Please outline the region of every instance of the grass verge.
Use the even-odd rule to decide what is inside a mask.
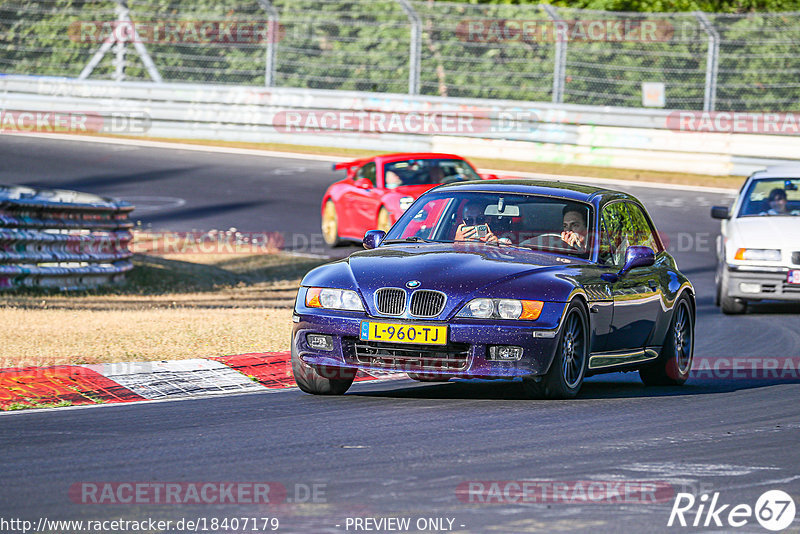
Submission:
[[[255,352],[288,350],[291,327],[291,313],[300,279],[306,272],[329,260],[304,258],[283,254],[266,254],[247,256],[222,255],[170,256],[161,257],[136,255],[133,260],[136,266],[124,285],[68,294],[38,290],[27,290],[0,296],[0,323],[5,326],[0,332],[0,368],[131,361],[183,359]]]

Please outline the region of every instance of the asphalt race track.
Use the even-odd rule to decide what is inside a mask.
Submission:
[[[427,385],[405,380],[355,384],[343,398],[314,397],[295,390],[179,401],[12,413],[0,415],[0,516],[30,519],[162,519],[278,517],[281,532],[358,532],[352,518],[411,518],[410,532],[688,532],[707,531],[766,532],[752,516],[741,529],[725,525],[730,508],[741,503],[754,507],[760,494],[777,488],[790,494],[800,507],[800,381],[708,375],[679,388],[645,388],[633,373],[590,377],[576,401],[533,401],[523,399],[517,383],[477,381]],[[340,256],[356,248],[330,250],[319,246],[319,200],[326,186],[338,177],[322,162],[4,136],[0,140],[0,183],[69,188],[122,198],[141,207],[133,215],[155,230],[181,231],[237,228],[244,232],[282,231],[297,250]],[[744,316],[726,317],[713,305],[714,241],[719,225],[708,216],[711,204],[729,204],[730,195],[635,187],[625,188],[644,201],[698,295],[695,359],[798,357],[800,353],[800,306],[762,304]],[[84,482],[103,483],[277,482],[287,489],[286,502],[268,505],[237,504],[83,504],[73,485]],[[571,488],[652,484],[663,490],[638,499],[581,499],[577,496],[484,503],[456,490],[482,483],[525,480]],[[678,492],[697,494],[698,502],[685,516],[690,526],[666,526]],[[704,512],[692,528],[701,497],[719,492],[717,507],[728,503],[719,528]],[[441,528],[430,522],[415,526],[418,518],[442,520]],[[786,531],[798,532],[800,518]]]

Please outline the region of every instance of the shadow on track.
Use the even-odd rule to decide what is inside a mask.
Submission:
[[[19,184],[31,187],[53,188],[82,190],[97,194],[103,194],[104,187],[117,187],[125,183],[137,184],[175,178],[183,175],[190,176],[203,168],[198,166],[185,166],[165,169],[142,171],[124,174],[123,173],[115,174],[113,170],[99,175],[68,179],[62,182],[55,183],[51,180],[32,180],[23,182]]]
[[[393,389],[377,389],[383,384],[371,384],[368,389],[362,387],[351,390],[348,395],[364,397],[376,397],[412,399],[489,400],[516,400],[536,402],[572,402],[584,400],[641,398],[683,396],[709,395],[788,384],[800,384],[800,379],[691,379],[686,385],[679,387],[647,387],[636,379],[629,379],[625,381],[610,380],[594,377],[585,382],[578,397],[572,401],[557,401],[529,399],[524,395],[520,381],[503,381],[463,380],[432,384],[412,384],[398,383]],[[369,383],[361,383],[365,386]]]

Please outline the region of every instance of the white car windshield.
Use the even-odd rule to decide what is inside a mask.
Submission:
[[[770,216],[800,216],[800,178],[766,178],[753,180],[742,197],[742,205],[738,217]]]

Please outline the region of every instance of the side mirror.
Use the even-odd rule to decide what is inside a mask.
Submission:
[[[730,219],[729,208],[724,206],[713,206],[711,209],[711,217],[715,219]]]
[[[368,250],[370,250],[378,247],[383,240],[387,233],[381,230],[371,230],[366,232],[362,241],[363,247]]]
[[[617,274],[621,277],[626,275],[631,270],[638,267],[643,267],[652,266],[655,262],[655,253],[651,248],[644,246],[629,246],[626,250],[625,261],[623,267]]]
[[[357,180],[356,180],[354,184],[357,188],[364,189],[371,189],[373,186],[372,182],[368,179],[366,178],[361,178]]]

